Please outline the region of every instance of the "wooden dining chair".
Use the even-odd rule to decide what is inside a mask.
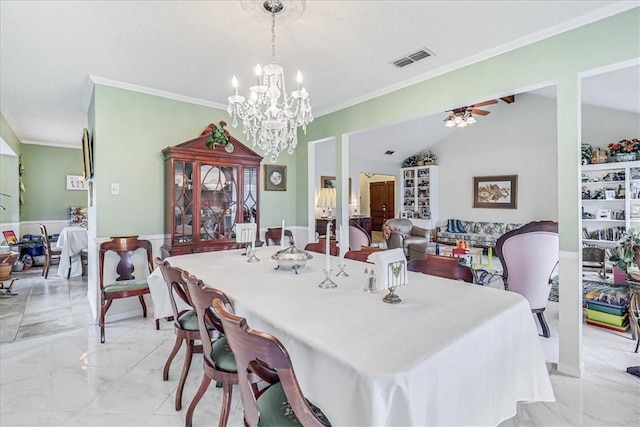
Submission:
[[[44,224],[40,224],[40,229],[43,240],[44,247],[45,253],[45,260],[42,274],[47,280],[50,267],[54,262],[57,264],[61,261],[60,260],[62,249],[55,249],[51,247],[51,243],[49,237],[46,226]]]
[[[200,341],[200,334],[196,310],[192,308],[188,310],[179,310],[176,301],[176,296],[186,304],[192,307],[188,292],[187,285],[182,278],[182,273],[187,274],[184,270],[176,267],[172,267],[168,261],[164,261],[159,258],[155,258],[155,263],[162,275],[166,284],[173,313],[174,327],[176,338],[174,345],[165,363],[163,370],[163,381],[169,380],[169,372],[171,364],[181,347],[184,341],[186,344],[186,352],[182,371],[176,392],[175,401],[175,410],[179,412],[182,408],[182,399],[184,387],[189,371],[194,353],[202,353],[202,345],[195,345],[195,341]],[[211,338],[216,334],[215,328],[211,325],[207,325],[207,330]]]
[[[244,412],[244,421],[246,426],[274,426],[297,425],[316,427],[331,426],[330,422],[320,409],[305,398],[296,377],[288,352],[277,338],[269,334],[251,329],[247,324],[246,319],[235,315],[222,299],[214,299],[213,304],[214,311],[222,323],[229,344],[234,353],[238,371],[239,385]],[[253,387],[254,381],[249,375],[251,373],[261,378],[265,372],[270,374],[268,378],[263,378],[269,385],[260,389]]]
[[[459,280],[470,283],[474,283],[474,277],[473,272],[470,267],[460,264],[460,258],[454,257],[449,257],[437,255],[427,254],[425,259],[415,259],[408,262],[407,267],[408,271],[420,272],[424,274],[436,276],[455,280]]]
[[[323,254],[326,253],[326,243],[324,238],[322,238],[317,242],[309,243],[305,246],[305,250]],[[339,249],[335,241],[336,240],[330,240],[330,255],[334,256],[338,256],[339,252]]]
[[[99,250],[99,282],[101,302],[100,325],[101,343],[105,343],[105,317],[107,312],[114,300],[123,298],[138,297],[143,310],[143,317],[147,318],[147,309],[143,296],[150,293],[146,277],[153,270],[152,263],[152,246],[149,240],[141,240],[134,236],[125,237],[111,237],[112,240],[101,243]],[[145,265],[148,271],[138,272],[138,277],[133,275],[135,267],[132,257],[137,250],[145,251]],[[110,252],[115,253],[119,258],[114,272],[105,269],[105,255]],[[115,281],[108,280],[115,272]],[[156,319],[156,329],[159,329],[159,321]]]
[[[265,242],[268,247],[271,243],[275,245],[280,245],[282,236],[282,228],[280,227],[278,228],[268,228],[265,234]],[[284,234],[285,238],[288,238],[289,245],[294,245],[294,241],[293,236],[291,230],[285,229]]]
[[[236,360],[227,342],[222,325],[218,317],[213,313],[211,305],[214,298],[218,299],[230,304],[230,300],[225,293],[219,290],[205,286],[202,281],[186,272],[182,272],[182,279],[187,285],[190,303],[196,312],[200,339],[202,343],[203,361],[204,374],[200,385],[187,410],[185,423],[187,427],[191,427],[195,409],[207,390],[212,380],[222,384],[223,393],[222,406],[218,427],[226,426],[230,412],[233,385],[238,384],[238,375],[236,365]],[[220,337],[212,342],[211,337],[211,326],[220,333]]]
[[[384,249],[373,247],[368,247],[364,246],[359,250],[350,250],[345,253],[344,258],[351,259],[363,262],[368,262],[368,258],[371,253],[379,252]]]

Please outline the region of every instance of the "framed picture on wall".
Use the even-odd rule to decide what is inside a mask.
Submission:
[[[515,209],[517,209],[517,175],[502,175],[500,176],[493,176],[473,177],[473,208]]]
[[[84,128],[83,133],[82,145],[83,153],[84,175],[84,179],[89,179],[93,177],[93,157],[92,142],[87,128]]]
[[[336,188],[338,187],[338,183],[335,176],[321,176],[321,184],[320,188]],[[353,199],[352,194],[352,180],[353,179],[349,178],[349,200]]]
[[[287,169],[286,165],[280,165],[264,164],[264,191],[287,191]]]

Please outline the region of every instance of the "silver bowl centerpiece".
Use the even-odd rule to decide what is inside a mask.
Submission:
[[[311,254],[305,250],[301,250],[292,245],[284,249],[278,251],[270,257],[277,261],[278,266],[274,269],[293,269],[297,275],[298,274],[298,270],[304,268],[308,260],[314,258]]]

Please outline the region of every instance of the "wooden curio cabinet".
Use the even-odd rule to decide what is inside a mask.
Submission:
[[[209,133],[202,136],[163,150],[165,166],[165,234],[169,237],[162,248],[163,256],[232,249],[244,247],[235,241],[235,224],[239,223],[255,221],[259,231],[259,174],[262,157],[234,138],[230,138],[234,148],[232,152],[225,151],[225,147],[217,146],[214,151],[206,148],[205,141],[210,137]],[[262,245],[257,240],[256,245]]]

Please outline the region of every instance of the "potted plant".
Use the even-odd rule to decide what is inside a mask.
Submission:
[[[634,138],[630,140],[624,139],[616,143],[609,143],[607,147],[611,156],[615,158],[616,161],[631,161],[636,160],[638,151],[640,151],[640,139]]]
[[[640,259],[640,227],[633,228],[629,228],[622,238],[618,240],[612,254],[609,259],[612,263],[626,275],[628,275],[629,267],[633,264],[639,265]]]
[[[422,154],[422,160],[424,165],[431,165],[435,164],[437,159],[436,158],[435,154],[430,151],[432,150],[428,150],[428,151]]]
[[[211,136],[205,141],[206,147],[211,150],[215,150],[215,146],[218,145],[224,147],[226,151],[230,153],[234,151],[234,147],[230,140],[230,136],[229,132],[224,127],[228,124],[224,121],[220,121],[218,125],[214,123],[209,124],[207,128],[202,132],[202,136],[210,132]]]

